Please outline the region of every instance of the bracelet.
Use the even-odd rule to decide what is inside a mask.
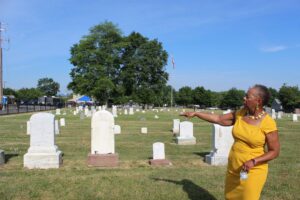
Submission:
[[[256,164],[256,163],[255,159],[251,159],[251,162],[252,160],[254,167]]]

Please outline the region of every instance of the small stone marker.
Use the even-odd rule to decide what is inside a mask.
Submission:
[[[272,112],[271,115],[273,119],[276,119],[276,113],[275,109],[272,109],[271,112]]]
[[[298,121],[298,117],[297,114],[293,114],[292,117],[293,118],[293,122],[297,122]]]
[[[129,115],[133,115],[134,113],[133,108],[131,106],[129,109]]]
[[[112,109],[112,113],[114,117],[118,117],[117,112],[117,106],[114,106],[113,104]]]
[[[206,155],[205,158],[205,162],[212,165],[226,165],[228,162],[228,158],[229,152],[234,141],[232,134],[232,126],[221,126],[217,124],[213,124],[212,135],[212,149],[210,153],[211,154]]]
[[[196,144],[196,139],[193,135],[193,123],[188,121],[185,121],[180,123],[180,130],[179,135],[176,139],[176,143],[180,145],[192,145]]]
[[[180,119],[173,119],[173,134],[179,134],[179,131]]]
[[[58,168],[62,163],[62,152],[58,150],[57,146],[55,144],[55,137],[54,126],[55,128],[54,116],[53,114],[45,113],[36,113],[31,116],[30,121],[30,146],[27,153],[24,156],[24,166],[30,169],[37,168],[45,169],[52,168]]]
[[[142,135],[143,134],[147,134],[147,127],[142,127],[141,130]]]
[[[91,152],[88,156],[88,165],[102,167],[114,167],[118,165],[118,154],[115,153],[115,149],[114,128],[114,119],[113,115],[109,112],[105,110],[101,110],[96,112],[92,117],[91,130]]]
[[[65,126],[65,118],[61,118],[60,121],[60,126]]]
[[[120,125],[114,125],[114,134],[121,134],[121,129]]]
[[[56,115],[60,115],[61,114],[61,110],[60,109],[56,109]]]
[[[155,115],[154,117],[155,119],[159,119],[158,115]]]
[[[128,112],[126,108],[124,111],[124,115],[128,115]]]
[[[160,142],[155,142],[157,143],[153,143],[153,159],[152,159],[149,161],[151,165],[159,166],[160,165],[171,165],[171,162],[165,159],[165,148],[164,143]]]

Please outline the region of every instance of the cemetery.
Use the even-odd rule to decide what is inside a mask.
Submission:
[[[0,125],[0,199],[167,199],[223,199],[224,183],[228,152],[233,139],[230,133],[232,127],[224,127],[217,125],[213,125],[198,119],[188,119],[178,116],[182,109],[143,110],[144,112],[129,109],[128,115],[120,114],[126,110],[112,108],[100,109],[65,108],[60,110],[5,116],[1,116]],[[296,121],[294,116],[280,113],[281,117],[276,119],[278,125],[282,148],[280,156],[269,164],[269,176],[262,194],[262,199],[297,199],[299,195],[299,156],[298,145],[300,138],[300,123]],[[220,109],[214,113],[223,113]],[[154,115],[159,115],[159,119],[155,119]]]

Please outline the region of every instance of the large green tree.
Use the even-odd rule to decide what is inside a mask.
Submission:
[[[71,56],[70,61],[74,66],[70,73],[72,80],[69,84],[68,88],[79,94],[86,94],[96,98],[101,103],[106,103],[109,99],[116,103],[124,103],[130,100],[145,104],[153,103],[157,100],[156,96],[162,94],[161,87],[165,85],[169,75],[165,71],[164,67],[167,61],[167,53],[163,48],[161,43],[156,40],[150,40],[138,33],[133,32],[128,37],[123,37],[121,31],[117,26],[110,22],[105,22],[90,29],[90,34],[86,36],[71,48]]]
[[[278,95],[283,107],[285,111],[290,112],[294,111],[295,108],[300,107],[300,92],[298,86],[289,86],[286,84],[284,84],[279,90]]]
[[[39,97],[43,95],[43,94],[39,89],[35,88],[20,88],[22,89],[18,90],[17,94],[18,98],[19,101],[28,102],[32,100],[37,100],[38,98]]]
[[[55,82],[52,78],[45,77],[47,78],[42,78],[38,80],[37,86],[37,90],[38,89],[44,94],[42,95],[51,96],[56,96],[59,91],[60,86],[59,83]]]
[[[187,106],[194,103],[193,98],[193,92],[192,88],[188,86],[183,86],[185,87],[180,88],[177,93],[176,99],[176,103],[179,103],[177,104]]]
[[[245,95],[245,91],[236,89],[237,88],[230,88],[232,89],[228,90],[221,101],[220,106],[222,108],[231,108],[235,109],[241,107],[243,104],[243,98]]]
[[[117,26],[110,22],[104,22],[104,23],[96,26],[90,29],[90,34],[82,38],[79,43],[74,45],[71,49],[71,56],[70,61],[74,66],[70,73],[72,80],[69,84],[68,88],[79,94],[85,94],[94,97],[101,103],[105,103],[112,95],[115,89],[121,65],[120,60],[120,55],[122,48],[122,41],[121,30],[117,28]]]

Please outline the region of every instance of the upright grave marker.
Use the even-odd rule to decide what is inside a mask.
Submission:
[[[192,145],[196,144],[196,139],[193,135],[193,123],[188,121],[185,121],[180,123],[180,128],[179,135],[176,139],[176,143],[180,145]]]
[[[149,161],[151,165],[171,165],[171,162],[170,161],[165,159],[165,148],[164,143],[160,142],[155,142],[157,143],[153,143],[153,159],[152,159]]]
[[[205,158],[205,162],[206,162],[212,165],[226,165],[228,161],[228,158],[229,152],[234,141],[232,134],[232,126],[221,126],[217,124],[213,124],[212,135],[212,149],[210,153],[211,154],[206,155]]]
[[[114,118],[112,114],[105,110],[101,110],[103,111],[98,111],[94,114],[92,118],[91,143],[91,152],[88,156],[88,165],[94,166],[105,167],[113,167],[118,165],[118,154],[115,153],[115,149],[114,128]]]
[[[30,169],[37,168],[45,169],[52,168],[58,168],[62,163],[62,152],[58,150],[58,148],[55,144],[55,134],[54,127],[55,129],[54,115],[49,113],[38,113],[32,115],[30,119],[30,146],[27,153],[24,156],[24,166]]]

